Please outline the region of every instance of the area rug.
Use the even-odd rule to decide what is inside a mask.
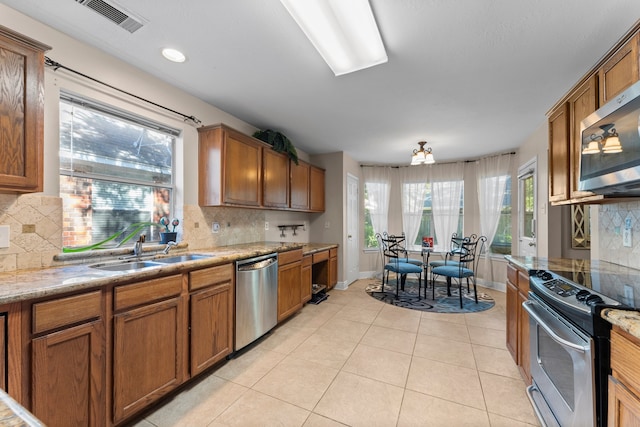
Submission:
[[[383,293],[381,281],[376,279],[371,279],[371,283],[366,286],[366,292],[372,297],[388,304],[404,308],[428,312],[449,313],[470,313],[483,311],[492,308],[495,304],[494,299],[489,295],[478,290],[478,304],[475,303],[473,288],[470,293],[466,293],[466,284],[463,288],[463,307],[461,310],[460,306],[457,286],[452,286],[451,292],[452,296],[447,296],[446,288],[446,284],[442,283],[436,284],[435,293],[435,299],[431,299],[432,291],[430,287],[427,291],[427,299],[424,299],[424,288],[422,289],[421,298],[418,297],[418,280],[407,278],[404,291],[400,290],[397,299],[395,294],[396,288],[395,279],[391,280],[389,284],[385,284]]]

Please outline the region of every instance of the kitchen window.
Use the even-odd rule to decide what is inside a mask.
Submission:
[[[60,94],[60,195],[63,200],[63,247],[73,247],[91,245],[124,231],[133,231],[131,224],[148,222],[159,223],[160,219],[173,211],[174,195],[174,157],[175,141],[179,131],[125,111],[84,98],[69,94]],[[147,236],[147,241],[159,240],[160,227],[148,226],[138,231]],[[129,233],[124,233],[109,243],[115,246]]]

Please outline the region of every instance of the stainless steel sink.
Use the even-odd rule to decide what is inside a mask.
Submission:
[[[124,271],[137,270],[149,267],[158,267],[162,265],[162,264],[152,261],[130,261],[132,262],[110,263],[92,265],[91,268],[102,270],[113,271]]]
[[[180,255],[163,258],[157,258],[152,261],[158,263],[168,264],[173,263],[178,263],[210,258],[212,257],[212,255],[194,254],[187,254],[183,255]]]

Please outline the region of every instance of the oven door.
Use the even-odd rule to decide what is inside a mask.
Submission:
[[[543,301],[530,294],[530,299],[523,303],[523,308],[529,313],[530,329],[531,372],[533,384],[526,391],[543,426],[593,426],[595,422],[595,394],[593,368],[593,339],[570,324]]]

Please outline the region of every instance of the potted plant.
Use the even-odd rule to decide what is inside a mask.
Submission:
[[[287,154],[292,161],[297,165],[298,163],[298,158],[296,149],[288,138],[283,134],[281,132],[270,129],[256,131],[252,136],[271,145],[274,151]]]

